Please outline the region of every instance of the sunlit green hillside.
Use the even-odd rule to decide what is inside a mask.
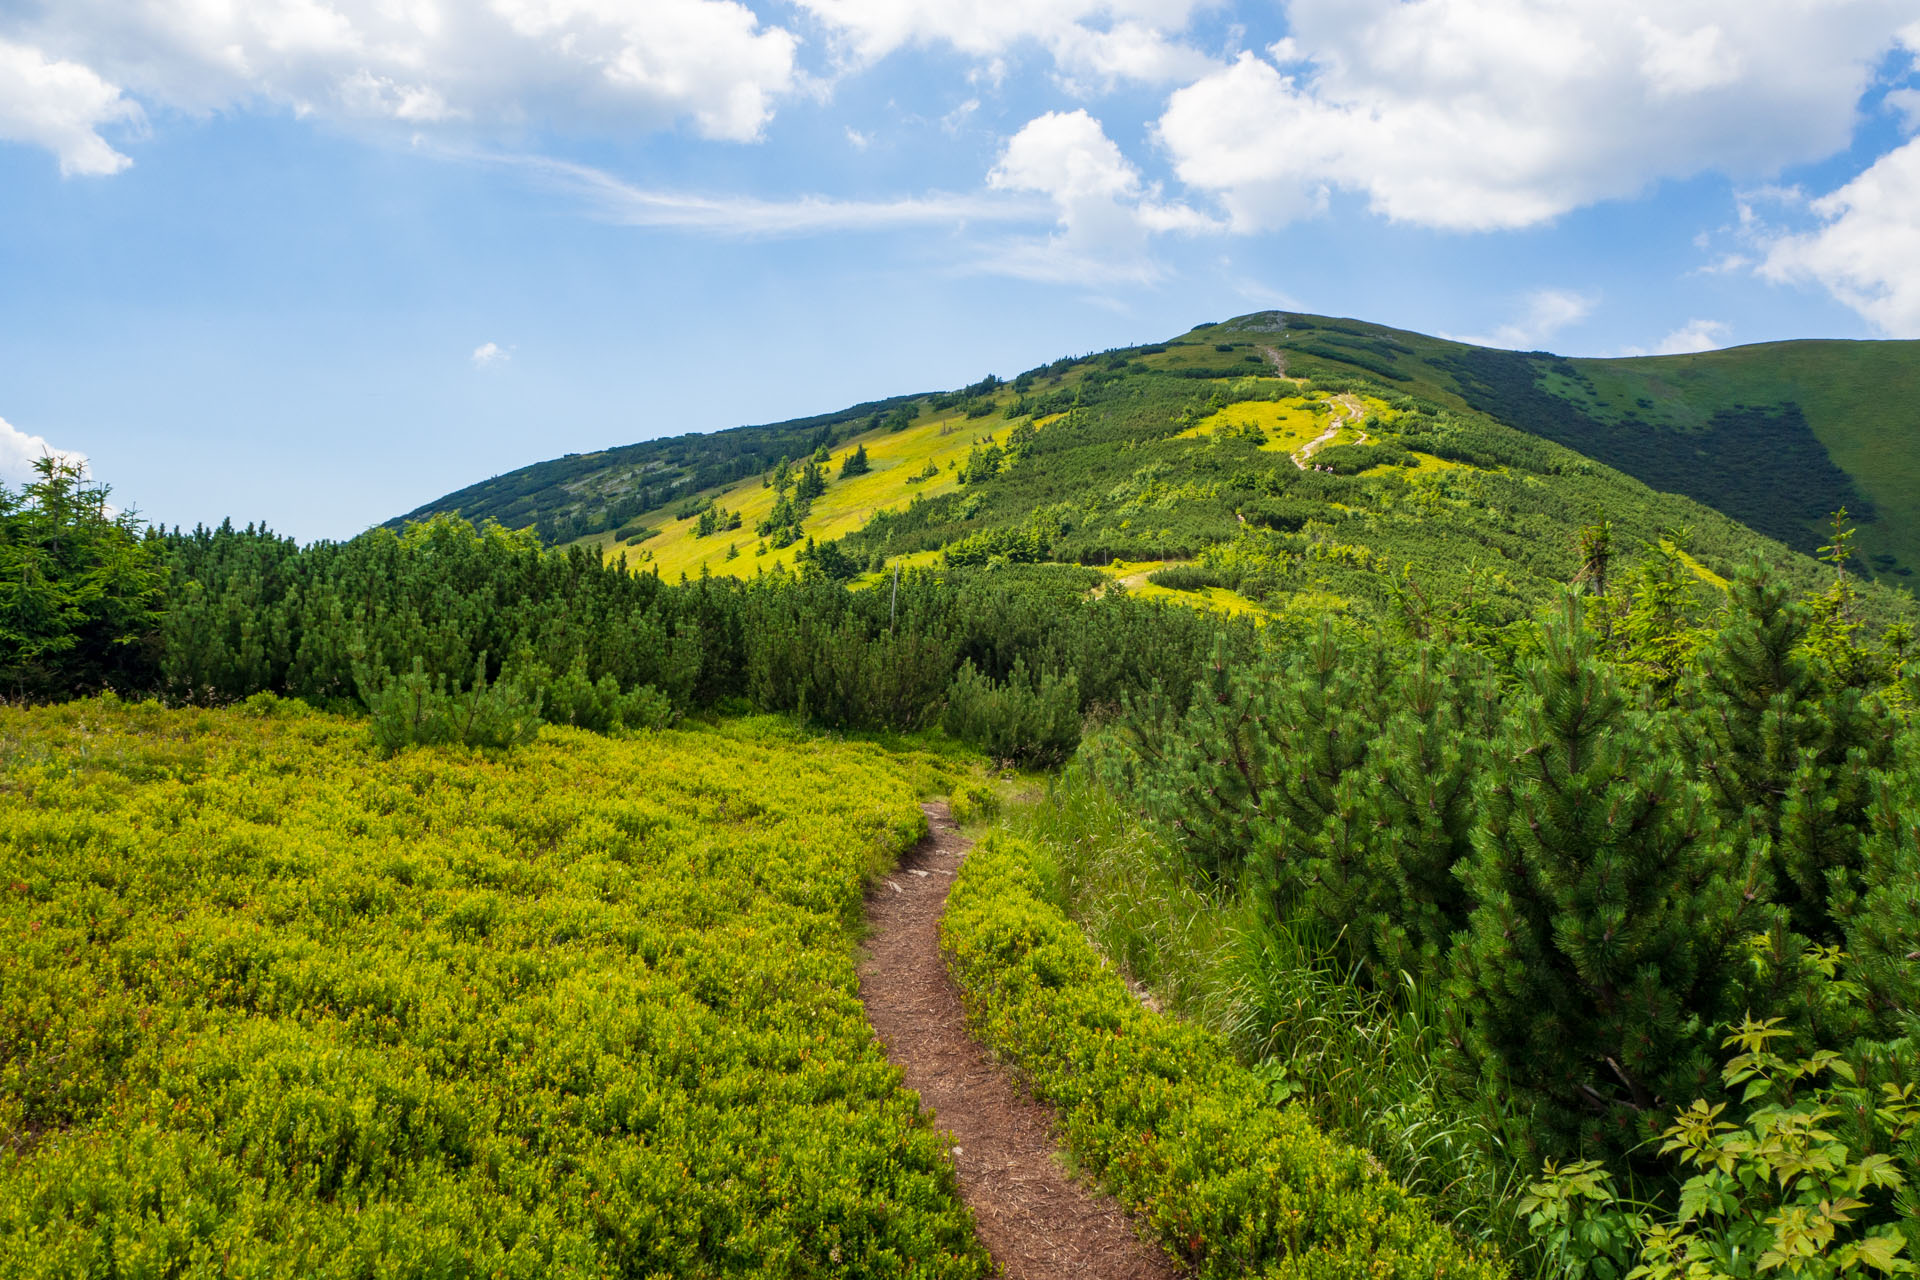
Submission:
[[[1762,344],[1696,354],[1600,360],[1492,350],[1356,321],[1270,313],[1216,327],[1237,340],[1283,353],[1291,370],[1310,373],[1339,369],[1369,374],[1388,386],[1483,412],[1498,421],[1556,441],[1665,491],[1685,494],[1801,551],[1813,552],[1824,542],[1829,514],[1844,504],[1858,526],[1863,572],[1905,583],[1920,563],[1920,342],[1803,341]],[[1242,334],[1249,325],[1274,325],[1271,335]]]
[[[582,543],[669,578],[803,568],[815,554],[831,577],[872,575],[895,566],[1040,561],[1200,564],[1183,578],[1113,572],[1131,588],[1185,586],[1184,599],[1217,607],[1388,607],[1401,577],[1516,603],[1572,576],[1576,528],[1605,516],[1619,526],[1625,552],[1675,533],[1707,577],[1725,577],[1739,560],[1786,546],[1810,556],[1825,542],[1830,515],[1843,506],[1859,529],[1854,571],[1900,585],[1920,558],[1920,455],[1912,446],[1920,343],[1789,343],[1697,355],[1601,361],[1491,350],[1348,320],[1267,311],[1199,328],[1167,342],[1054,361],[1004,382],[992,377],[958,391],[901,398],[784,424],[654,442],[536,465],[426,506],[536,529],[547,542]],[[810,459],[818,471],[809,497],[793,485]],[[841,474],[856,449],[869,459],[865,474]],[[1811,561],[1787,557],[1792,573],[1812,575]]]

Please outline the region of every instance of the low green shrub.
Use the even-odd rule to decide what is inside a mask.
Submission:
[[[943,725],[949,734],[977,746],[993,758],[1042,768],[1058,764],[1075,751],[1080,739],[1079,685],[1076,676],[1032,675],[1018,658],[1004,685],[977,670],[970,661],[964,664],[950,685]]]
[[[0,1280],[368,1280],[607,1280],[624,1277],[982,1280],[991,1270],[936,1134],[875,1039],[859,999],[855,954],[864,886],[925,831],[917,796],[952,782],[939,758],[810,736],[779,720],[745,721],[619,740],[555,726],[504,757],[435,749],[381,757],[361,722],[263,699],[236,711],[178,710],[99,699],[25,711],[0,705],[0,1224]]]
[[[1176,591],[1201,591],[1213,586],[1220,585],[1214,572],[1200,566],[1188,564],[1166,566],[1149,574],[1148,581],[1153,585]]]
[[[1026,1074],[1036,1094],[1057,1106],[1073,1155],[1202,1277],[1322,1277],[1491,1278],[1506,1273],[1499,1260],[1469,1248],[1430,1216],[1423,1202],[1381,1174],[1367,1153],[1327,1138],[1298,1108],[1274,1106],[1269,1084],[1235,1063],[1215,1039],[1199,1028],[1145,1011],[1070,921],[1043,899],[1031,845],[996,834],[978,844],[956,882],[942,925],[942,943],[977,1035]]]
[[[414,657],[411,670],[404,674],[357,672],[362,697],[371,712],[370,729],[375,745],[390,755],[410,746],[451,744],[500,749],[525,744],[537,734],[541,722],[538,695],[529,693],[517,681],[503,680],[487,683],[484,654],[480,656],[473,681],[467,689],[450,688],[444,676],[429,677],[420,658]]]
[[[994,816],[1000,810],[999,797],[990,783],[980,780],[966,780],[954,787],[949,799],[950,813],[955,822],[962,825]]]

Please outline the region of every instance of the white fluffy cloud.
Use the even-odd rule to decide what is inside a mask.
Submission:
[[[1375,211],[1397,221],[1461,230],[1523,227],[1597,201],[1634,195],[1656,180],[1710,171],[1756,177],[1840,151],[1849,141],[1859,100],[1912,0],[1662,0],[1291,0],[1292,35],[1260,57],[1250,53],[1173,94],[1157,130],[1182,182],[1217,195],[1242,230],[1275,226],[1321,209],[1334,188],[1363,193]]]
[[[1892,338],[1920,338],[1920,139],[1915,139],[1882,157],[1860,176],[1828,195],[1811,202],[1809,209],[1821,224],[1813,230],[1773,238],[1759,267],[1762,276],[1777,281],[1817,284]]]
[[[34,475],[34,464],[44,456],[51,455],[84,465],[87,461],[86,455],[56,448],[43,437],[23,432],[0,417],[0,482],[20,482]]]
[[[497,0],[463,5],[419,0],[62,0],[28,22],[0,22],[0,35],[26,44],[0,45],[0,136],[21,137],[6,90],[21,81],[5,50],[26,47],[59,75],[59,91],[31,82],[16,91],[63,122],[66,132],[24,137],[55,149],[72,171],[106,171],[125,163],[91,131],[131,94],[153,105],[199,113],[263,100],[301,113],[425,126],[457,120],[510,128],[521,124],[652,128],[686,120],[705,137],[743,141],[757,138],[781,98],[801,88],[793,32],[765,24],[739,0]]]
[[[139,107],[90,69],[74,62],[52,59],[37,48],[0,39],[0,139],[42,147],[56,156],[63,176],[115,174],[132,162],[103,139],[100,129],[117,124],[137,124],[142,117]]]
[[[1669,355],[1694,353],[1717,349],[1725,346],[1732,329],[1725,322],[1694,318],[1685,325],[1671,332],[1650,347],[1629,347],[1620,352],[1621,356]]]
[[[1498,327],[1490,334],[1482,336],[1464,336],[1446,335],[1457,341],[1483,346],[1514,350],[1530,350],[1540,348],[1553,336],[1584,319],[1593,312],[1596,300],[1589,295],[1562,289],[1542,289],[1527,295],[1521,318]]]
[[[1885,101],[1887,109],[1897,114],[1901,119],[1905,131],[1909,133],[1920,132],[1920,89],[1905,88],[1892,91],[1887,94]]]
[[[1163,32],[1184,30],[1196,11],[1210,6],[1218,0],[795,0],[801,6],[844,37],[862,58],[878,58],[910,44],[945,43],[972,55],[998,54],[1025,40],[1049,42],[1074,27],[1130,26]]]
[[[1046,240],[1017,243],[993,259],[989,266],[1004,273],[1034,279],[1093,284],[1145,281],[1159,275],[1147,249],[1151,233],[1210,230],[1213,224],[1187,206],[1162,201],[1158,188],[1147,184],[1096,120],[1084,110],[1048,113],[1032,120],[1008,141],[987,183],[998,190],[1040,193],[1052,201],[1057,211],[1058,231]]]
[[[471,356],[471,360],[475,367],[483,369],[510,359],[510,353],[495,342],[488,341],[475,348]]]

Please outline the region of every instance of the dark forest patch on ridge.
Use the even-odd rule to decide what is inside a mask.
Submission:
[[[1453,374],[1467,403],[1516,427],[1557,442],[1626,473],[1659,490],[1682,494],[1720,509],[1736,519],[1803,552],[1812,553],[1820,544],[1820,527],[1833,511],[1845,506],[1854,522],[1865,526],[1877,518],[1872,502],[1833,460],[1796,402],[1739,406],[1715,412],[1702,429],[1681,430],[1645,420],[1632,410],[1610,423],[1539,385],[1543,374],[1554,373],[1578,385],[1587,381],[1579,369],[1560,356],[1466,347],[1438,363]]]

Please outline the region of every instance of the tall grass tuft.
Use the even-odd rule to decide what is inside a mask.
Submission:
[[[1438,1066],[1444,1019],[1437,994],[1408,979],[1397,993],[1370,992],[1333,960],[1335,940],[1288,922],[1263,919],[1256,905],[1230,889],[1204,887],[1189,880],[1176,853],[1076,766],[1037,796],[1007,807],[998,826],[1033,843],[1045,857],[1038,869],[1049,897],[1081,925],[1091,941],[1146,999],[1221,1036],[1241,1059],[1267,1080],[1275,1100],[1304,1104],[1322,1127],[1368,1149],[1397,1180],[1428,1199],[1434,1212],[1470,1240],[1491,1243],[1516,1260],[1530,1252],[1516,1206],[1527,1181],[1516,1163],[1499,1155],[1496,1135],[1446,1092]]]

